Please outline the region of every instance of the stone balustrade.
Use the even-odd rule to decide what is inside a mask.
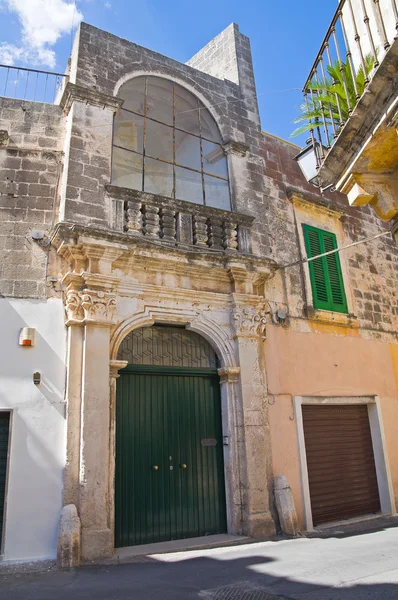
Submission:
[[[152,194],[108,185],[107,190],[112,207],[111,224],[112,229],[149,240],[156,240],[168,245],[191,249],[191,248],[231,253],[251,254],[251,241],[250,230],[254,217],[187,202],[175,200]]]

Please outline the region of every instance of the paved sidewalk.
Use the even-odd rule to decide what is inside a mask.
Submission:
[[[86,566],[70,571],[50,571],[43,573],[0,575],[0,598],[6,600],[197,600],[270,600],[277,597],[299,600],[398,600],[398,527],[390,527],[372,532],[364,532],[338,537],[314,537],[246,544],[237,546],[136,557],[126,564]]]

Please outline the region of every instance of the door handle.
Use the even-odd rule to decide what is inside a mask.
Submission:
[[[187,465],[186,464],[182,464],[180,465],[181,469],[186,469],[187,467]]]
[[[156,471],[160,468],[156,465],[153,465],[152,469],[155,471]]]

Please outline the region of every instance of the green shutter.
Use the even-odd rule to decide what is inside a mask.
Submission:
[[[338,252],[312,261],[308,262],[313,295],[314,308],[344,313],[348,312],[340,261]],[[332,250],[337,249],[337,241],[335,235],[326,231],[307,225],[303,225],[305,243],[308,259]]]

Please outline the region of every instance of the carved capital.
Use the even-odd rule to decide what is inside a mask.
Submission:
[[[112,378],[116,378],[120,377],[119,370],[120,370],[126,367],[128,363],[128,361],[116,360],[111,360],[110,363],[110,377]]]
[[[77,290],[72,288],[67,290],[65,297],[65,308],[67,321],[67,325],[75,324],[79,324],[83,322],[84,316],[84,311],[82,305],[80,294]]]
[[[266,339],[266,325],[267,323],[265,310],[261,307],[234,306],[232,317],[233,323],[237,337],[252,338],[260,337],[262,339]]]
[[[218,369],[218,376],[219,374],[221,384],[234,384],[238,382],[239,378],[240,371],[240,367],[226,367]]]
[[[106,325],[111,325],[114,319],[114,315],[116,308],[116,298],[114,292],[105,292],[101,290],[85,289],[79,295],[84,313],[85,323],[89,322]]]

